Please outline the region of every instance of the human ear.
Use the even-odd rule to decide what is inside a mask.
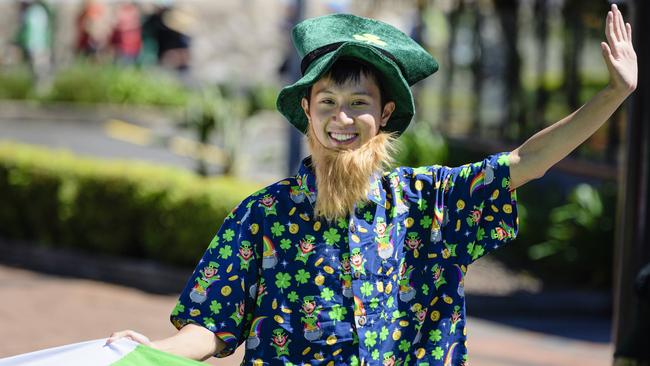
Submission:
[[[380,122],[381,127],[385,127],[387,123],[395,109],[395,103],[391,101],[385,104],[382,112],[381,119],[381,124]]]
[[[309,122],[311,119],[310,120],[309,110],[309,102],[306,97],[305,99],[304,96],[301,100],[301,106]]]

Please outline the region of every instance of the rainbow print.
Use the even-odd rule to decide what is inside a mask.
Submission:
[[[235,342],[238,340],[237,339],[234,335],[234,334],[227,332],[217,332],[214,334],[223,340],[223,341],[227,343]]]
[[[458,344],[458,342],[454,342],[449,348],[449,349],[444,361],[444,366],[453,366],[452,364],[453,354],[455,349]]]
[[[253,337],[258,335],[261,329],[261,326],[262,320],[266,318],[266,316],[259,316],[253,320],[249,334],[249,336]]]
[[[435,220],[439,225],[441,227],[444,219],[444,207],[442,203],[438,202],[436,202],[436,204],[434,208],[434,215]]]
[[[486,172],[482,171],[474,177],[470,185],[470,195],[471,195],[476,191],[484,187],[485,175],[485,173]]]
[[[273,256],[275,252],[275,248],[273,243],[269,237],[265,235],[263,238],[264,247],[263,256]]]

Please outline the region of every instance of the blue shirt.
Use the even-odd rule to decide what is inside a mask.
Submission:
[[[467,357],[465,319],[464,278],[468,264],[517,236],[516,192],[510,190],[510,175],[507,153],[500,153],[476,163],[452,168],[437,165],[417,168],[400,167],[372,177],[368,201],[357,205],[349,217],[330,223],[315,219],[313,207],[317,195],[314,175],[309,158],[305,159],[297,176],[280,181],[249,196],[229,214],[197,266],[171,315],[171,319],[177,329],[190,322],[211,329],[227,346],[217,357],[229,356],[241,343],[247,342],[243,364],[266,365],[410,365],[464,365]]]

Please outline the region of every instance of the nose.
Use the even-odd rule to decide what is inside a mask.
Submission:
[[[354,121],[346,111],[345,108],[340,108],[336,116],[337,117],[337,121],[341,123],[342,124],[353,124]]]

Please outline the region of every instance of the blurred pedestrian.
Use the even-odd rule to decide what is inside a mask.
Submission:
[[[76,20],[76,28],[77,34],[76,51],[78,55],[94,60],[100,57],[100,53],[106,46],[110,29],[110,15],[105,5],[100,0],[84,0],[80,11]]]
[[[142,47],[141,20],[140,9],[132,2],[126,2],[118,5],[115,14],[115,24],[110,39],[110,43],[113,53],[115,62],[121,65],[134,65],[138,59]]]
[[[188,10],[179,8],[170,3],[163,3],[158,5],[157,10],[146,19],[143,25],[143,35],[147,44],[149,50],[153,41],[155,46],[158,65],[184,73],[188,71],[190,66],[190,54],[191,38],[190,34],[195,22],[195,18],[190,14]]]
[[[24,58],[27,62],[34,78],[37,88],[42,88],[44,83],[50,72],[52,59],[52,34],[53,28],[52,23],[53,19],[51,9],[41,0],[21,0],[19,3],[19,14],[20,18],[19,25],[16,37],[16,43],[21,50]]]

